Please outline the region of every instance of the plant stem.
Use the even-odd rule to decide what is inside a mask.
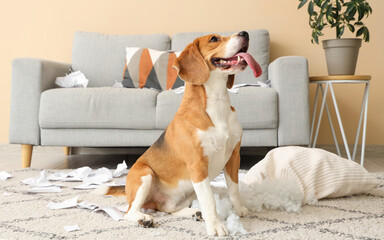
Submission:
[[[336,23],[340,22],[339,21],[339,15],[338,4],[338,0],[336,0]],[[340,38],[338,36],[339,31],[340,33],[340,28],[338,24],[336,27],[336,38]]]

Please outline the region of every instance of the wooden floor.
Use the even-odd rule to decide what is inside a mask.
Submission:
[[[80,148],[73,149],[74,154],[69,156],[64,155],[63,147],[34,147],[31,167],[41,169],[73,169],[85,166],[89,166],[93,168],[105,167],[110,168],[115,168],[117,164],[125,160],[129,166],[132,165],[144,150],[140,149],[112,148],[93,149],[85,148],[78,149]],[[0,171],[12,170],[21,168],[21,145],[0,144]],[[364,167],[369,171],[373,172],[380,171],[384,171],[384,146],[367,146]],[[241,166],[242,169],[249,169],[260,160],[261,160],[270,149],[271,148],[260,148],[256,149],[243,151],[244,155],[242,155]],[[334,152],[334,147],[330,146],[319,146],[322,148]]]

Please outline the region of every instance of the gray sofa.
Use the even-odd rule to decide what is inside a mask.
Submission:
[[[194,39],[207,33],[178,33],[171,38],[165,34],[133,35],[108,35],[84,32],[75,32],[71,64],[61,63],[38,59],[26,58],[15,59],[12,64],[12,84],[9,143],[22,144],[22,159],[23,167],[29,167],[33,146],[100,147],[131,147],[150,146],[161,134],[173,117],[181,101],[182,94],[177,94],[172,90],[160,92],[144,89],[111,88],[115,81],[121,81],[125,62],[125,47],[144,47],[160,50],[174,50],[181,51]],[[235,84],[270,80],[272,88],[250,87],[241,88],[237,94],[230,93],[232,105],[236,108],[239,120],[244,129],[242,146],[255,147],[264,146],[307,145],[309,141],[308,76],[307,60],[302,57],[281,57],[269,64],[269,32],[263,29],[250,31],[250,46],[248,52],[252,54],[262,67],[263,73],[258,79],[254,78],[250,69],[236,75]],[[65,75],[70,68],[82,71],[89,80],[88,88],[59,88],[55,84],[56,77]],[[220,33],[227,36],[233,32]]]

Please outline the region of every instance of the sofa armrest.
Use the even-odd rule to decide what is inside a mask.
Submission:
[[[308,61],[303,57],[290,56],[288,57],[280,57],[271,63],[268,68],[269,79],[271,80],[271,86],[278,92],[278,112],[279,116],[278,131],[278,146],[291,145],[309,145],[309,91],[308,86],[309,82],[308,77]]]
[[[9,141],[11,143],[35,145],[40,145],[40,139],[39,114],[40,96],[43,91],[56,87],[55,86],[55,81],[56,77],[65,75],[65,73],[69,72],[70,64],[53,62],[45,60],[28,58],[19,58],[12,61],[12,78],[11,97],[10,118]]]

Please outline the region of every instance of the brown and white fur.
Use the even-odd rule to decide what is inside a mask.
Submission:
[[[231,105],[227,89],[232,87],[234,80],[234,74],[244,70],[248,64],[241,57],[232,58],[239,52],[246,52],[248,47],[248,35],[245,31],[228,37],[223,37],[216,34],[204,36],[196,39],[184,49],[173,65],[179,75],[185,82],[185,92],[180,106],[173,120],[159,138],[137,161],[130,170],[127,176],[125,192],[130,208],[124,217],[130,221],[138,222],[145,226],[151,226],[153,222],[152,216],[142,213],[140,208],[148,208],[175,214],[189,212],[188,208],[197,195],[208,234],[220,236],[228,235],[228,231],[225,225],[219,220],[210,181],[224,170],[230,200],[236,213],[240,216],[248,215],[248,209],[242,205],[238,187],[238,174],[240,162],[240,147],[242,135],[242,128],[238,121],[235,110]],[[109,189],[105,194],[113,194],[113,190]],[[222,62],[229,58],[233,62]]]

